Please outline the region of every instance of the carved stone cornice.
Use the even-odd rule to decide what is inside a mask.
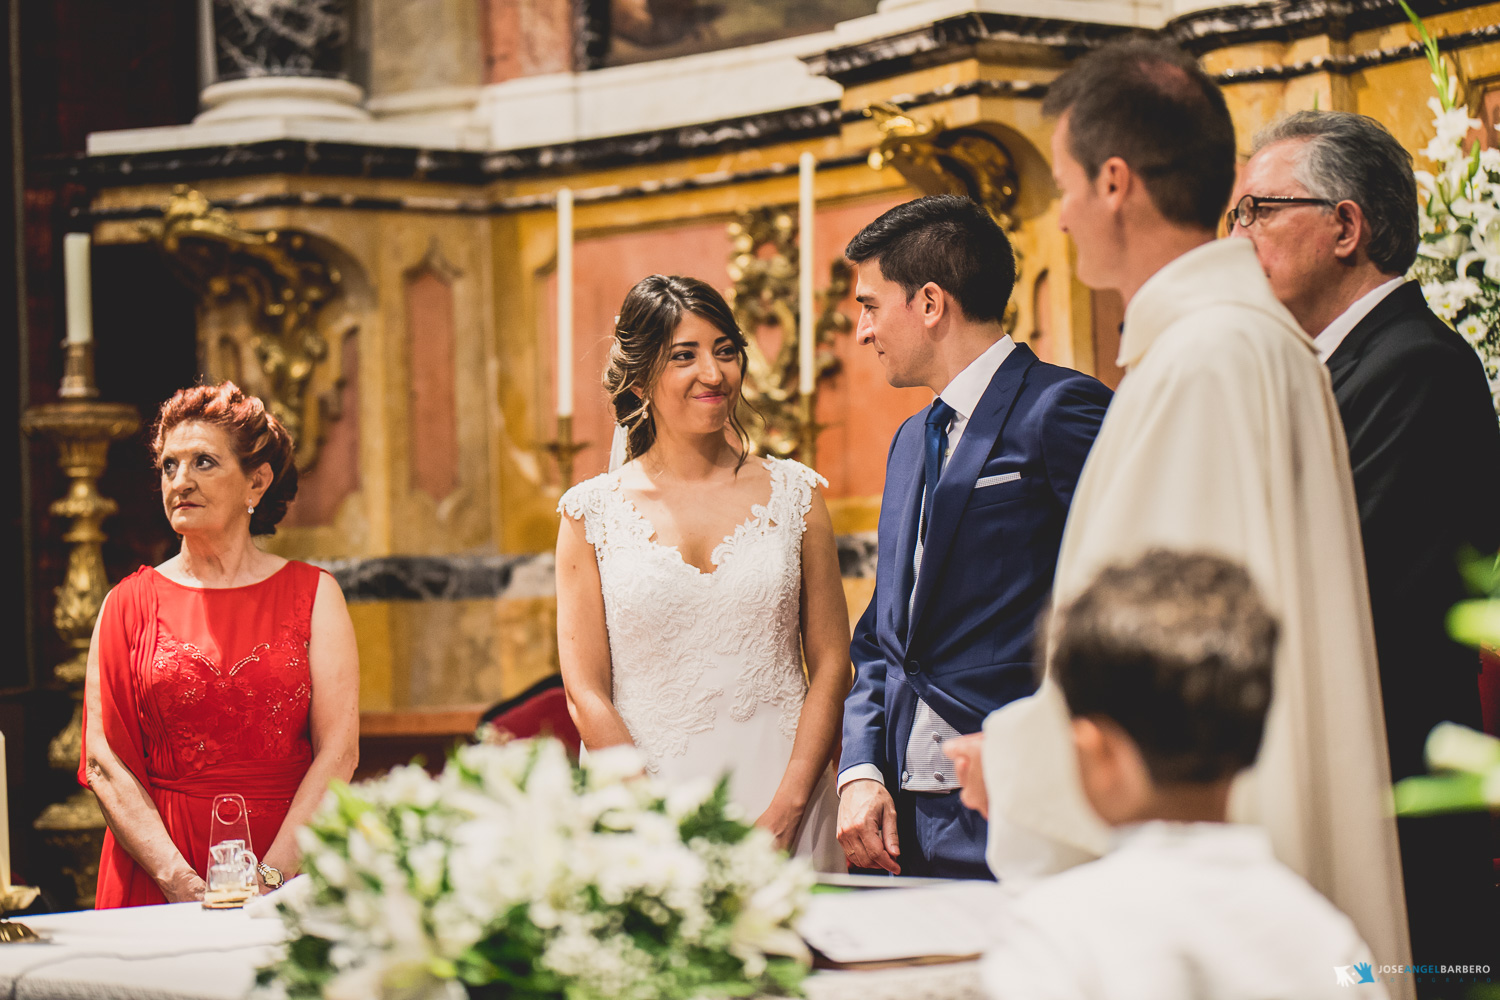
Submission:
[[[1059,65],[1092,47],[1134,30],[1124,26],[985,12],[976,12],[939,20],[910,30],[829,50],[803,59],[813,73],[826,76],[846,86],[896,75],[974,55],[1001,51],[1006,62],[1049,60]],[[1274,0],[1270,3],[1230,5],[1178,16],[1165,24],[1160,32],[1198,55],[1225,47],[1259,41],[1286,41],[1321,34],[1344,40],[1352,32],[1406,22],[1406,18],[1396,0]],[[1494,0],[1414,0],[1413,7],[1423,16],[1480,6]]]

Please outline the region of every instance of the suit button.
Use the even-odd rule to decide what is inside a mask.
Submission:
[[[933,775],[934,780],[940,783],[944,783],[946,780],[945,776],[939,772],[935,772]]]
[[[940,744],[943,742],[943,738],[942,734],[934,733],[932,737],[934,742]]]
[[[906,661],[904,665],[905,674],[914,675],[921,671],[921,664],[919,660],[913,658]]]

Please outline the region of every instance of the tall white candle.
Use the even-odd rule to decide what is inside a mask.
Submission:
[[[64,239],[66,294],[66,342],[70,344],[86,344],[92,341],[91,265],[90,267],[91,237],[85,233],[68,233]]]
[[[557,193],[557,217],[558,239],[557,266],[557,359],[556,368],[557,390],[557,413],[559,417],[572,416],[573,409],[573,192],[564,186]]]
[[[814,184],[815,158],[811,152],[803,152],[799,159],[799,328],[798,332],[799,362],[799,392],[804,395],[812,395],[815,385],[815,367],[814,264],[813,238],[814,228]]]

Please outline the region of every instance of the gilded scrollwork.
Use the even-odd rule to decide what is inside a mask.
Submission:
[[[982,205],[1008,234],[1015,235],[1019,225],[1015,214],[1020,188],[1019,175],[1011,154],[995,135],[980,128],[945,129],[942,119],[921,123],[890,103],[876,103],[865,109],[865,114],[874,120],[882,135],[881,143],[870,152],[868,162],[873,169],[895,168],[907,182],[924,194],[952,194],[969,196]],[[1007,330],[1013,333],[1018,312],[1013,298],[1004,318]],[[1024,264],[1021,254],[1016,250],[1018,275]]]
[[[747,335],[749,362],[743,389],[744,400],[760,415],[743,421],[757,453],[785,457],[798,453],[803,421],[798,392],[799,262],[798,235],[792,207],[768,206],[744,211],[728,227],[731,243],[728,272],[733,284],[725,293],[739,326]],[[838,359],[833,349],[834,334],[849,332],[852,324],[839,307],[853,284],[847,263],[841,257],[830,264],[828,286],[816,296],[822,303],[814,325],[816,345],[814,383],[837,369]],[[772,338],[764,336],[769,328],[776,328],[775,350],[770,350]]]
[[[342,340],[352,329],[352,321],[337,305],[342,297],[343,275],[306,234],[289,230],[249,231],[240,227],[226,210],[212,207],[202,193],[179,186],[167,205],[161,222],[151,233],[182,276],[199,293],[199,350],[203,370],[215,379],[232,378],[248,391],[260,397],[285,425],[296,443],[298,467],[305,471],[315,465],[326,422],[338,418]]]

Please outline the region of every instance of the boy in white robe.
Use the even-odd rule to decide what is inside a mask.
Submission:
[[[1266,998],[1387,998],[1368,949],[1349,919],[1276,858],[1264,828],[1226,823],[1231,782],[1256,759],[1270,700],[1278,628],[1243,567],[1216,556],[1157,549],[1130,566],[1107,568],[1054,622],[1056,642],[1051,671],[1067,702],[1083,790],[1094,811],[1113,829],[1113,847],[1104,857],[1035,883],[1008,911],[983,971],[987,989],[996,1000],[1259,1000]]]

